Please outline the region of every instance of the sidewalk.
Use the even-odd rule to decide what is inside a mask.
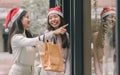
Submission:
[[[9,70],[12,64],[12,54],[10,54],[7,52],[0,52],[0,75],[8,75]]]

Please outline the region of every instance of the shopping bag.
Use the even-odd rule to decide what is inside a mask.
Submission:
[[[58,72],[63,72],[64,70],[64,66],[62,57],[61,48],[59,44],[55,44],[51,42],[45,42],[45,55],[43,57],[43,69],[46,70]]]

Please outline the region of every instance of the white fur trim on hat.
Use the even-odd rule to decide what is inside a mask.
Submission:
[[[102,18],[110,14],[115,13],[115,11],[111,11],[104,13],[102,16]]]
[[[50,11],[48,14],[48,16],[51,14],[57,14],[61,16],[62,17],[63,17],[63,13],[62,13],[58,11],[52,10],[54,11]]]

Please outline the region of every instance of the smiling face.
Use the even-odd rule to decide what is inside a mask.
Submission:
[[[56,29],[59,28],[61,21],[61,19],[59,15],[55,14],[51,14],[48,16],[49,20],[50,21],[48,21],[51,26]]]
[[[21,21],[25,30],[26,29],[29,27],[30,20],[28,14],[26,12],[25,17],[24,15]]]
[[[106,22],[107,21],[111,23],[117,22],[116,21],[116,17],[115,13],[111,13],[113,14],[109,14],[106,18]]]

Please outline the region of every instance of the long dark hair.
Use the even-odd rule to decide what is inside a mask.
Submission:
[[[24,32],[25,31],[25,33],[27,37],[32,37],[31,33],[27,30],[23,30],[25,29],[24,28],[22,22],[21,21],[26,14],[28,12],[24,10],[20,15],[14,22],[11,28],[9,28],[10,32],[9,30],[8,39],[8,50],[10,54],[12,54],[11,41],[12,36],[16,34],[23,34]]]
[[[62,48],[69,48],[68,36],[65,34],[60,34],[62,41]],[[48,31],[55,30],[55,28],[51,26],[49,22],[49,17],[48,19],[48,23],[47,27]],[[62,17],[59,15],[61,22],[59,26],[60,27],[64,25],[65,25],[65,23],[63,17]]]

